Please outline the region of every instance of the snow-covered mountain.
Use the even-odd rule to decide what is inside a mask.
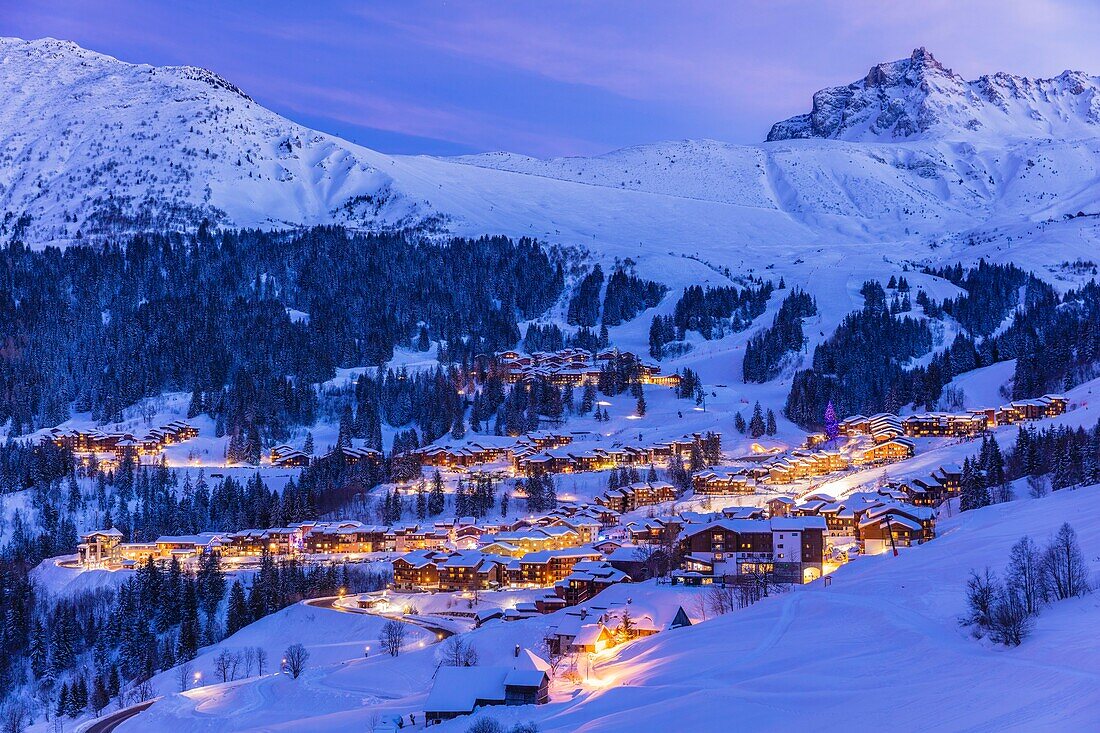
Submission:
[[[796,138],[826,129],[831,139],[783,139],[758,145],[735,145],[707,140],[658,143],[593,157],[541,160],[505,153],[449,158],[386,155],[298,125],[262,107],[230,82],[199,68],[132,65],[61,40],[0,40],[0,238],[17,231],[30,244],[65,243],[135,230],[196,228],[204,219],[215,225],[270,228],[335,222],[368,229],[417,226],[463,235],[499,233],[585,247],[602,258],[632,257],[644,273],[675,286],[715,274],[715,266],[790,272],[806,261],[823,268],[842,260],[863,265],[889,256],[921,261],[1010,257],[1039,268],[1090,254],[1096,246],[1096,218],[1069,216],[1099,213],[1100,147],[1095,78],[1073,73],[1040,82],[1002,75],[964,83],[920,50],[909,60],[882,65],[854,86],[818,94],[819,109],[804,122],[779,123],[774,138]],[[903,114],[887,126],[882,111],[894,106],[904,102]],[[1057,241],[1058,248],[1023,246],[1039,240]],[[922,133],[894,139],[894,132],[910,127]]]
[[[771,141],[805,138],[829,138],[855,141],[908,139],[917,136],[950,136],[981,131],[1012,137],[1094,137],[1100,128],[1100,78],[1069,70],[1052,79],[1032,79],[1004,73],[985,75],[974,81],[966,81],[939,62],[925,48],[917,48],[908,59],[875,65],[863,79],[846,86],[822,89],[813,96],[812,112],[774,124],[767,138]]]
[[[389,178],[361,155],[362,150],[339,139],[297,125],[261,107],[236,86],[209,71],[193,67],[156,67],[124,63],[65,41],[0,39],[0,207],[7,215],[6,228],[11,230],[20,216],[30,217],[23,235],[31,242],[61,241],[120,230],[193,228],[205,219],[212,224],[268,227],[353,220],[361,215],[376,223],[395,223],[414,213],[415,206],[395,202],[388,190]]]

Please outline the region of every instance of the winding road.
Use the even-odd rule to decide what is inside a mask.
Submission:
[[[412,624],[426,629],[436,634],[435,643],[454,635],[454,631],[433,624],[420,618],[409,618],[404,616],[384,614],[356,608],[348,608],[336,605],[336,601],[340,600],[340,596],[333,596],[306,600],[305,604],[313,607],[331,610],[336,612],[371,615]]]
[[[157,700],[153,699],[133,706],[114,713],[96,721],[82,731],[82,733],[112,733],[119,725],[142,712],[152,705]]]

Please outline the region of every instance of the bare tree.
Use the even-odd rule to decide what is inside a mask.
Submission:
[[[145,702],[151,699],[155,696],[155,691],[150,679],[145,679],[134,686],[131,692],[132,698],[138,702]]]
[[[1018,593],[1027,613],[1031,615],[1038,613],[1042,597],[1042,553],[1030,537],[1024,536],[1011,548],[1008,567],[1006,571],[1006,586],[1014,592]]]
[[[972,570],[967,583],[967,600],[969,611],[968,622],[974,624],[983,629],[988,629],[991,624],[993,606],[996,600],[998,583],[994,574],[987,566],[982,573]]]
[[[287,671],[291,674],[292,678],[297,679],[305,669],[305,665],[309,657],[309,653],[303,645],[299,643],[295,643],[288,647],[284,654]]]
[[[242,660],[244,668],[243,675],[245,677],[251,677],[255,666],[256,647],[249,647],[245,647],[242,653]]]
[[[1033,628],[1033,616],[1028,612],[1020,593],[1009,584],[1000,589],[991,611],[990,620],[990,630],[992,639],[1007,646],[1019,646]]]
[[[384,624],[381,630],[379,640],[385,650],[392,656],[398,656],[406,639],[407,631],[405,623],[391,619]]]
[[[192,680],[192,665],[189,660],[177,666],[176,671],[176,678],[179,692],[185,692],[189,687]]]
[[[268,656],[267,651],[262,647],[256,645],[255,650],[257,669],[258,675],[263,676],[266,672]]]
[[[24,733],[29,721],[29,712],[23,701],[17,699],[15,700],[9,700],[0,710],[0,723],[3,733]]]
[[[552,644],[549,638],[543,638],[538,644],[537,648],[541,656],[547,661],[550,666],[551,678],[555,677],[566,656],[560,647],[560,645]]]
[[[462,667],[475,666],[478,662],[478,653],[473,644],[466,641],[457,635],[449,637],[446,643],[442,645],[440,659],[442,666]]]
[[[711,615],[716,616],[724,615],[742,606],[741,605],[738,592],[735,588],[725,585],[712,585],[707,591],[707,605]]]
[[[707,620],[708,614],[708,596],[700,588],[693,597],[691,605],[693,606],[697,616],[703,621]]]
[[[1043,554],[1042,567],[1046,591],[1049,597],[1055,600],[1061,600],[1082,595],[1088,591],[1087,567],[1074,530],[1068,522],[1061,526]]]
[[[223,683],[233,681],[237,678],[237,674],[241,661],[241,657],[239,652],[231,652],[224,648],[214,659],[215,672]]]
[[[1046,496],[1049,492],[1049,478],[1045,475],[1029,475],[1027,481],[1029,495],[1033,498],[1040,498]]]

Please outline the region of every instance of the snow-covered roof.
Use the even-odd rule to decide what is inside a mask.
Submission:
[[[479,666],[461,667],[443,666],[437,671],[432,689],[423,708],[429,712],[456,713],[471,713],[479,701],[491,701],[502,702],[505,697],[504,687],[506,678],[511,670],[500,667],[483,667]]]

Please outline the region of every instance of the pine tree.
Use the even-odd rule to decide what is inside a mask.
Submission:
[[[307,432],[305,440],[303,444],[303,452],[307,455],[312,456],[314,452],[314,438],[312,432]]]
[[[766,427],[760,403],[758,401],[754,407],[753,414],[749,422],[749,433],[752,438],[758,438],[764,435],[766,431]]]
[[[768,408],[766,415],[766,426],[765,431],[767,435],[774,436],[777,432],[777,427],[775,414],[771,408]]]
[[[58,697],[55,708],[55,715],[59,718],[66,716],[70,708],[70,694],[68,682],[63,682],[59,691]]]
[[[48,644],[46,631],[36,616],[32,621],[29,642],[29,654],[32,673],[35,678],[41,678],[46,672],[48,668]]]
[[[641,416],[645,416],[647,408],[647,404],[645,399],[644,394],[639,393],[637,397],[636,404],[636,415]]]
[[[669,480],[676,488],[678,496],[682,496],[691,486],[691,480],[690,475],[684,465],[681,457],[679,453],[674,453],[669,464]]]
[[[440,473],[437,469],[432,476],[432,487],[429,493],[427,509],[429,515],[434,517],[442,514],[445,508],[445,496],[443,490],[443,481]]]
[[[106,685],[103,679],[102,675],[96,675],[90,702],[95,716],[98,717],[99,713],[110,703],[110,697]]]
[[[89,700],[87,685],[84,677],[79,677],[74,685],[75,689],[70,689],[70,713],[71,717],[77,717],[87,708]]]
[[[198,612],[198,603],[195,585],[192,581],[184,581],[184,588],[181,621],[176,654],[178,659],[185,660],[190,660],[194,658],[199,647],[200,630]]]
[[[416,514],[419,521],[423,521],[426,517],[428,513],[428,507],[427,492],[423,480],[418,483],[416,498]]]
[[[226,636],[231,636],[250,623],[250,614],[243,586],[239,580],[236,580],[230,590],[226,621]]]
[[[745,420],[740,412],[735,413],[734,421],[735,427],[738,432],[742,434],[745,434],[747,427]]]

